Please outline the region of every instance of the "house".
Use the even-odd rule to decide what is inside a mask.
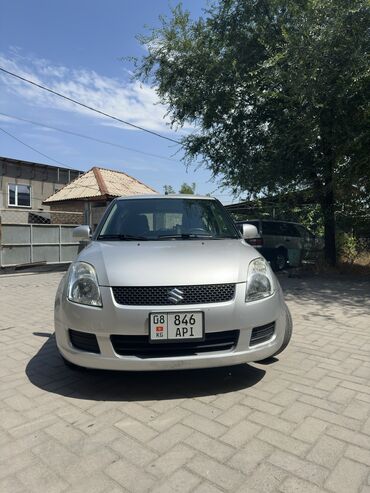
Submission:
[[[79,211],[85,214],[84,220],[85,224],[89,224],[94,229],[97,225],[107,206],[115,197],[142,194],[150,194],[157,193],[154,189],[125,173],[98,167],[93,168],[81,175],[45,200],[44,204],[50,207],[50,211]]]
[[[124,173],[96,167],[85,173],[79,171],[5,158],[1,158],[0,163],[0,268],[17,268],[42,263],[52,264],[69,263],[76,257],[80,244],[73,236],[73,230],[77,224],[90,224],[93,228],[97,225],[108,203],[116,197],[124,195],[153,194],[157,191]]]
[[[83,222],[83,214],[70,212],[51,215],[50,206],[42,203],[45,199],[82,173],[79,169],[69,169],[62,167],[4,157],[0,157],[0,268],[42,263],[60,263],[73,261],[77,253],[78,243],[73,238],[72,232],[76,225]]]
[[[20,160],[4,157],[0,157],[0,217],[3,221],[11,217],[12,222],[20,222],[25,223],[32,222],[36,216],[44,216],[40,213],[44,211],[49,211],[50,207],[43,203],[46,198],[57,191],[66,184],[80,175],[82,171],[75,169],[69,169],[58,166],[44,164]]]

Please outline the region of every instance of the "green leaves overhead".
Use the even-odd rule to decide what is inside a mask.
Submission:
[[[333,209],[337,199],[346,200],[346,191],[355,186],[369,188],[370,174],[369,150],[370,138],[370,69],[370,0],[223,0],[212,5],[200,19],[194,20],[178,5],[169,19],[162,18],[160,28],[141,38],[148,50],[137,69],[136,76],[151,79],[176,125],[192,125],[196,130],[182,140],[189,159],[198,158],[216,175],[221,174],[225,184],[238,192],[247,191],[252,195],[311,188],[323,209]],[[326,225],[334,221],[334,209]]]

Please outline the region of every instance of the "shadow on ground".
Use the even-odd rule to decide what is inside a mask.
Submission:
[[[32,384],[48,392],[75,398],[102,401],[137,401],[177,399],[222,394],[245,389],[254,385],[262,379],[265,374],[265,370],[247,365],[201,370],[191,370],[156,372],[122,372],[95,370],[73,370],[65,366],[58,353],[55,342],[55,336],[44,332],[37,332],[33,334],[48,339],[36,354],[29,362],[26,368],[26,374]]]
[[[362,315],[370,314],[370,279],[356,279],[341,275],[333,276],[325,276],[303,275],[299,277],[290,278],[286,275],[280,273],[278,276],[284,292],[287,301],[292,300],[301,303],[308,303],[317,307],[314,314],[325,316],[331,314],[328,318],[332,318],[333,313],[338,309],[335,305],[340,305],[344,311],[350,310],[352,314]]]
[[[39,265],[33,264],[31,265],[27,264],[18,266],[6,267],[0,268],[0,276],[11,277],[15,275],[18,277],[33,275],[37,275],[41,274],[57,272],[66,272],[70,264],[43,264]]]

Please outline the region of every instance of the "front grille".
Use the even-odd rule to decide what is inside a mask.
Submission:
[[[80,350],[95,353],[100,353],[100,351],[96,336],[95,334],[82,332],[69,329],[69,335],[72,346]]]
[[[111,336],[111,341],[115,352],[122,356],[135,356],[141,358],[158,358],[165,357],[188,356],[206,352],[223,351],[230,351],[236,347],[239,335],[239,330],[227,331],[222,332],[206,333],[204,341],[192,342],[167,342],[160,344],[150,344],[148,336],[114,335]]]
[[[178,305],[203,304],[224,302],[232,300],[235,295],[235,284],[213,284],[211,285],[175,286],[145,287],[113,287],[112,289],[115,300],[118,304],[127,305],[171,305],[169,294],[171,290],[176,289],[182,292],[182,298],[175,304]]]
[[[271,339],[274,333],[275,329],[275,322],[274,322],[261,326],[253,328],[250,341],[250,346],[253,346],[261,343],[266,342]]]

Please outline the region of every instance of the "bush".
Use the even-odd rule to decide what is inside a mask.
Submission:
[[[348,233],[340,233],[337,238],[339,255],[343,258],[343,260],[351,264],[353,264],[365,250],[365,245],[363,241],[352,234]]]

